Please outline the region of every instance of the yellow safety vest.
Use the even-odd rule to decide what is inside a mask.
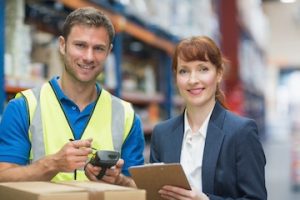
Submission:
[[[63,110],[50,83],[48,82],[38,88],[31,89],[24,91],[17,95],[17,97],[24,96],[26,101],[29,114],[29,135],[32,147],[31,149],[30,158],[33,162],[47,155],[57,153],[69,140],[73,138],[73,133],[70,127]],[[134,116],[134,112],[130,104],[112,95],[104,89],[102,89],[91,116],[83,134],[81,139],[93,138],[93,147],[99,150],[113,150],[121,152],[121,148],[124,141],[130,132],[133,122]],[[74,180],[74,172],[68,173],[60,172],[51,181]],[[77,171],[77,176],[76,180],[88,180],[82,169]]]

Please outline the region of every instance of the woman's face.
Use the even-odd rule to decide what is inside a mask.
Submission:
[[[217,85],[221,80],[222,76],[222,72],[217,72],[216,68],[211,62],[207,61],[191,61],[187,62],[179,58],[178,59],[178,64],[176,74],[176,81],[179,92],[186,102],[187,106],[198,107],[202,107],[210,104],[215,102],[215,96]]]

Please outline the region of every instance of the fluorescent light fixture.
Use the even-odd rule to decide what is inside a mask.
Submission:
[[[120,0],[120,4],[121,3],[125,5],[128,5],[130,2],[130,0]]]
[[[295,0],[280,0],[281,3],[295,3],[297,1]]]

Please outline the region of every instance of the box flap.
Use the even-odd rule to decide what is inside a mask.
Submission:
[[[59,193],[78,192],[85,191],[84,189],[76,187],[74,187],[66,185],[62,185],[54,183],[48,182],[8,182],[6,183],[0,183],[0,185],[1,185],[19,190],[24,191],[25,191],[37,194],[54,193]]]
[[[146,191],[144,190],[133,188],[120,186],[106,183],[102,182],[84,181],[65,181],[63,182],[59,182],[60,184],[64,184],[68,185],[75,186],[86,189],[88,192],[89,190],[90,197],[89,195],[89,200],[142,200],[146,200]]]
[[[137,190],[134,188],[127,187],[116,185],[110,184],[102,182],[84,181],[63,181],[57,183],[61,183],[65,185],[76,186],[90,190],[105,191],[116,191],[116,190],[120,191],[125,190],[125,191],[132,190]]]

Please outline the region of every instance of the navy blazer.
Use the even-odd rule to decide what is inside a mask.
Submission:
[[[258,131],[256,123],[253,120],[239,116],[223,108],[220,103],[216,102],[208,126],[204,150],[202,166],[202,191],[209,196],[210,200],[233,199],[267,200],[267,193],[265,185],[265,169],[266,161],[263,149],[258,137]],[[180,159],[184,130],[184,114],[163,122],[155,126],[151,138],[150,162],[179,163]]]

